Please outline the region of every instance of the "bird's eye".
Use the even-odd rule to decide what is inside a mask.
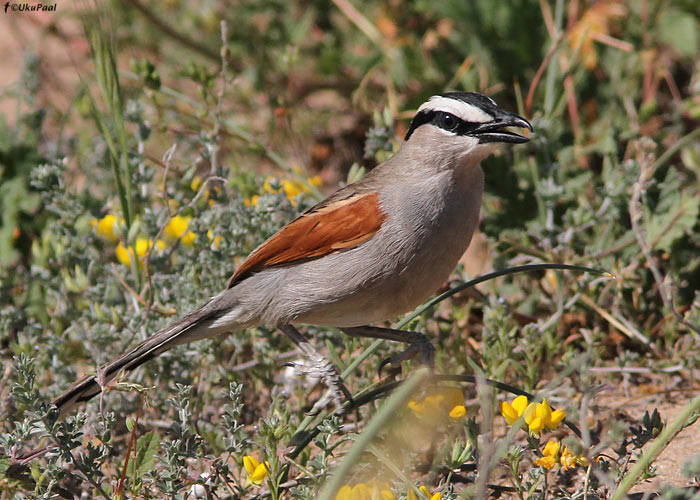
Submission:
[[[458,119],[453,115],[449,113],[441,113],[439,117],[439,126],[444,129],[451,131],[458,127]]]

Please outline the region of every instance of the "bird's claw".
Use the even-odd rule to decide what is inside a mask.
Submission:
[[[314,416],[318,414],[331,402],[333,402],[338,413],[343,414],[346,408],[345,403],[352,404],[352,396],[344,384],[334,365],[333,365],[319,354],[308,356],[311,358],[308,363],[288,362],[284,363],[283,366],[292,367],[297,375],[303,375],[315,378],[321,381],[328,388],[325,393],[313,406],[306,415]]]
[[[386,366],[390,365],[389,375],[394,375],[400,371],[402,362],[412,358],[418,354],[420,357],[420,363],[432,368],[434,364],[435,348],[425,336],[421,334],[420,336],[416,336],[409,346],[403,351],[395,355],[389,357],[385,359],[380,363],[378,371],[380,375]]]

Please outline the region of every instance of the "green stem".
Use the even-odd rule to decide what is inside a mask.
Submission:
[[[556,80],[556,76],[558,69],[558,62],[556,58],[554,53],[547,70],[545,87],[544,106],[544,116],[549,119],[553,115],[551,115],[554,102],[554,91]],[[555,27],[554,40],[556,41],[560,35],[563,22],[564,3],[563,0],[556,0],[554,17]]]
[[[358,462],[362,455],[383,428],[395,421],[395,415],[407,405],[408,401],[418,388],[430,378],[430,372],[426,367],[418,370],[400,386],[398,390],[384,403],[359,436],[328,483],[322,491],[319,500],[332,500],[343,484],[345,479]]]
[[[700,135],[700,128],[696,128],[696,129],[684,136],[676,142],[669,148],[655,161],[650,170],[653,172],[657,169],[666,164],[671,158],[674,155],[683,147],[694,142]]]

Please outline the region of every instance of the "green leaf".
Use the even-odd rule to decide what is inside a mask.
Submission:
[[[700,36],[696,18],[690,14],[676,9],[669,9],[662,12],[659,22],[659,38],[664,42],[670,45],[679,53],[685,56],[692,56],[697,53],[699,44]]]
[[[129,463],[127,467],[127,474],[133,476],[135,471],[138,476],[141,477],[155,468],[155,456],[159,450],[160,442],[160,436],[155,432],[151,432],[138,439],[136,449],[136,455]]]
[[[5,474],[9,467],[11,463],[11,459],[7,456],[0,456],[0,477],[4,477]]]
[[[690,233],[697,221],[700,209],[696,197],[685,192],[677,196],[673,197],[668,209],[663,212],[652,214],[648,222],[644,224],[647,241],[651,248],[658,250],[670,251],[674,242],[686,234]]]

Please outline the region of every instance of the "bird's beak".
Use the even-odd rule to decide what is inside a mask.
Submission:
[[[529,141],[529,138],[504,129],[507,127],[517,127],[526,128],[533,133],[533,127],[527,120],[515,114],[498,109],[493,120],[481,124],[477,127],[468,133],[479,139],[479,143],[501,142],[508,143],[524,143]]]

